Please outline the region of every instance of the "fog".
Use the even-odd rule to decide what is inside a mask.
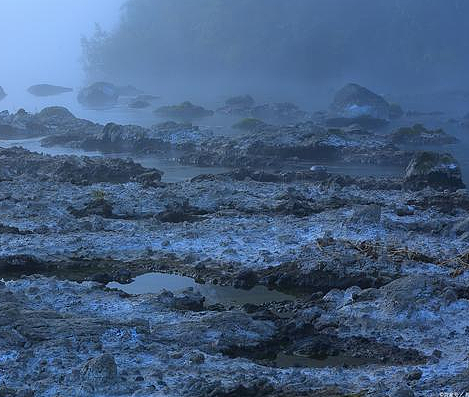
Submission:
[[[117,0],[40,0],[2,0],[1,5],[2,21],[0,25],[0,37],[2,37],[0,70],[0,84],[10,96],[4,101],[2,108],[14,102],[16,107],[28,107],[28,103],[20,104],[22,100],[26,102],[30,99],[25,93],[25,89],[33,84],[46,83],[75,87],[80,86],[85,78],[81,62],[82,52],[80,40],[82,36],[92,34],[95,28],[95,24],[99,23],[104,29],[112,29],[118,20],[121,5],[123,1]]]
[[[20,95],[29,85],[41,83],[57,84],[76,88],[95,81],[108,81],[118,84],[133,84],[149,92],[164,96],[169,101],[189,99],[208,102],[227,95],[248,92],[265,100],[292,101],[308,107],[320,108],[326,106],[337,89],[351,81],[366,85],[381,94],[406,94],[468,88],[469,84],[466,70],[469,64],[469,28],[465,21],[469,11],[469,3],[459,0],[442,1],[366,0],[349,1],[343,0],[242,0],[235,2],[216,0],[79,0],[3,0],[0,33],[3,39],[0,69],[0,83],[10,96],[2,105],[9,108],[28,107]]]

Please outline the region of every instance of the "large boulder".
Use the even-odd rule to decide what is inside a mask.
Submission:
[[[91,108],[106,108],[111,107],[116,105],[120,94],[119,88],[110,83],[102,82],[92,84],[91,86],[85,88],[80,91],[77,98],[78,102],[84,106]]]
[[[71,88],[65,87],[52,85],[48,84],[37,84],[39,85],[34,85],[28,88],[28,92],[33,95],[36,96],[40,97],[53,96],[58,95],[64,93],[71,92],[74,90]]]
[[[7,95],[1,85],[0,87],[0,100],[4,99]]]
[[[353,83],[347,85],[337,92],[330,107],[332,112],[333,113],[340,117],[353,118],[364,116],[387,120],[398,115],[400,113],[395,110],[396,105],[391,106],[382,96],[376,94],[364,87]]]
[[[428,152],[418,152],[411,160],[405,172],[404,185],[407,189],[418,190],[429,187],[439,190],[449,189],[454,190],[460,189],[466,187],[462,181],[461,169],[458,163],[451,154],[446,153]]]

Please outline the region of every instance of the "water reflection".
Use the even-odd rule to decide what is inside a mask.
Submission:
[[[207,305],[220,303],[225,305],[236,304],[242,305],[247,303],[259,305],[264,303],[276,301],[292,301],[296,297],[272,290],[270,290],[263,286],[257,286],[249,290],[238,289],[228,286],[222,286],[210,284],[198,284],[192,278],[176,275],[161,273],[149,273],[136,277],[132,283],[128,284],[123,284],[112,282],[107,285],[110,288],[116,288],[130,294],[160,293],[164,290],[168,290],[172,292],[177,292],[190,287],[199,292],[205,297]]]

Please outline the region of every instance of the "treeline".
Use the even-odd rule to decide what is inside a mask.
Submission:
[[[187,73],[196,76],[209,76],[214,74],[239,75],[256,75],[314,80],[347,76],[373,75],[377,78],[404,85],[435,83],[444,79],[455,80],[465,78],[469,64],[469,1],[465,0],[129,0],[123,7],[120,24],[114,32],[104,32],[98,29],[93,37],[83,39],[84,65],[90,77],[138,75],[159,78]]]

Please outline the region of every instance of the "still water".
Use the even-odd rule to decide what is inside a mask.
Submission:
[[[293,301],[296,297],[272,290],[270,290],[263,286],[257,286],[249,290],[237,289],[230,286],[222,286],[211,284],[202,284],[196,283],[194,279],[178,275],[161,273],[148,273],[137,277],[129,284],[122,284],[114,282],[109,283],[106,287],[119,289],[129,294],[134,295],[152,293],[157,294],[165,290],[173,292],[179,292],[188,288],[192,288],[200,293],[205,297],[207,305],[219,303],[225,305],[236,304],[241,305],[249,303],[258,305],[269,302]]]

